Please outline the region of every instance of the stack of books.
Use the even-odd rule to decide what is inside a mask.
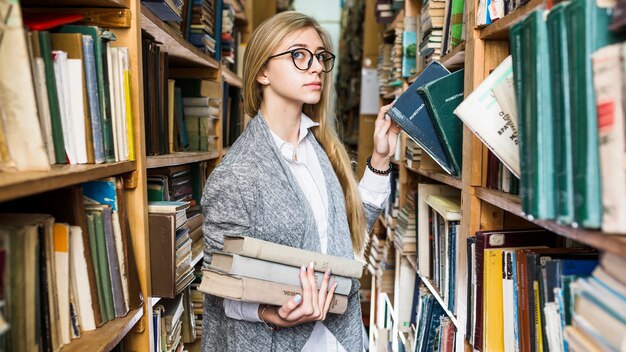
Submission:
[[[420,56],[424,57],[426,65],[435,60],[439,60],[441,57],[441,51],[446,1],[427,0],[423,2],[421,13],[421,37],[417,38],[421,41],[419,48]]]
[[[193,281],[192,252],[192,242],[189,236],[189,229],[186,225],[187,221],[186,209],[190,206],[188,202],[180,202],[162,201],[162,202],[148,202],[150,236],[151,240],[150,250],[152,281],[152,292],[154,297],[173,297],[179,293]]]
[[[194,269],[194,282],[190,285],[191,297],[191,306],[195,321],[194,329],[196,338],[202,338],[203,326],[204,300],[204,293],[199,290],[199,288],[202,278],[202,270],[200,265]]]
[[[415,201],[417,194],[414,189],[407,192],[405,204],[399,212],[398,218],[395,230],[394,243],[397,251],[404,254],[408,254],[409,253],[414,254],[416,250],[416,214]]]
[[[391,59],[392,53],[393,45],[388,43],[382,43],[379,47],[378,63],[377,68],[379,84],[379,91],[381,95],[385,95],[394,91],[396,87],[391,86],[391,81],[392,83],[391,75],[393,68],[392,57]]]
[[[220,114],[221,99],[216,96],[211,97],[187,97],[183,98],[185,124],[188,136],[189,146],[189,151],[217,151],[217,134],[216,127]]]
[[[395,32],[393,46],[391,54],[391,59],[393,67],[392,71],[391,76],[392,85],[397,86],[395,85],[401,86],[403,74],[402,70],[403,68],[403,41],[404,23],[404,19],[403,19],[396,22],[396,27],[392,30]]]
[[[148,201],[165,201],[188,202],[192,201],[193,192],[192,183],[192,170],[190,164],[171,166],[148,170]]]
[[[273,243],[249,237],[233,236],[225,236],[223,252],[216,252],[212,254],[211,266],[203,270],[203,278],[198,290],[205,293],[234,300],[260,303],[281,306],[294,296],[301,293],[301,286],[300,279],[301,267],[314,263],[318,288],[322,281],[324,273],[327,269],[331,269],[332,273],[329,283],[336,282],[337,286],[329,312],[343,315],[347,307],[348,297],[351,291],[353,278],[360,278],[362,271],[362,264],[355,260],[328,255]]]
[[[224,3],[222,11],[222,19],[221,50],[222,60],[231,65],[235,65],[236,54],[235,54],[237,43],[235,30],[235,11],[230,4]]]
[[[394,11],[391,0],[377,0],[376,5],[375,14],[377,23],[390,23],[393,21],[396,12]]]
[[[407,138],[405,155],[406,163],[407,167],[413,169],[419,169],[422,155],[422,150],[414,140],[410,138]]]
[[[214,54],[216,49],[216,38],[215,25],[216,21],[215,14],[215,4],[214,0],[187,0],[192,2],[191,21],[188,40],[202,51],[206,53]]]
[[[155,312],[153,319],[158,319],[159,321],[156,326],[159,330],[155,330],[155,337],[157,337],[157,350],[161,351],[170,352],[182,350],[183,346],[182,335],[184,308],[184,294],[181,294],[171,299],[161,299],[158,304],[153,307],[153,311]]]

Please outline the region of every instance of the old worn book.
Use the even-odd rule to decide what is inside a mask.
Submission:
[[[285,284],[295,286],[300,286],[300,267],[286,265],[253,258],[246,257],[235,254],[217,252],[212,255],[211,267],[222,271],[229,274]],[[331,275],[329,283],[337,281],[336,293],[346,295],[350,293],[352,282],[351,278],[334,275]],[[319,288],[321,284],[324,274],[316,271],[315,276]]]
[[[298,294],[302,294],[301,287],[288,285],[250,278],[231,275],[216,270],[208,269],[204,269],[202,281],[198,289],[202,292],[217,296],[234,300],[281,306],[294,296]],[[329,313],[342,314],[346,311],[348,301],[347,296],[335,294],[329,309]]]
[[[624,49],[624,44],[615,44],[596,51],[592,56],[597,109],[599,151],[602,186],[602,231],[609,233],[626,233],[626,170],[625,166],[626,156],[626,145],[624,129],[623,80],[623,69],[622,64]]]
[[[314,262],[316,271],[324,271],[328,268],[331,268],[332,272],[337,275],[356,278],[360,278],[362,274],[363,268],[362,264],[355,260],[320,253],[278,244],[249,237],[239,236],[225,236],[223,251],[227,252],[253,258],[299,267],[312,261]]]

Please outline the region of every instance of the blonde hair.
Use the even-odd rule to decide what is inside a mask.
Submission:
[[[353,249],[358,256],[362,256],[367,242],[364,209],[358,191],[358,184],[351,166],[351,162],[343,143],[339,140],[335,127],[335,120],[328,114],[332,79],[332,74],[324,74],[322,92],[320,101],[314,105],[305,104],[302,112],[321,125],[311,130],[327,154],[342,187],[345,197],[345,202]],[[306,15],[292,11],[277,14],[263,22],[253,33],[249,41],[244,55],[243,76],[243,96],[245,113],[250,116],[256,116],[261,106],[262,100],[262,86],[257,81],[258,74],[284,38],[291,33],[302,29],[311,28],[315,29],[318,33],[326,50],[331,51],[331,43],[328,36],[316,20]]]

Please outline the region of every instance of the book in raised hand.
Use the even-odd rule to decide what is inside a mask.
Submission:
[[[287,246],[250,237],[240,236],[224,236],[224,242],[223,251],[247,257],[260,259],[292,266],[299,267],[312,261],[314,262],[316,271],[325,271],[328,267],[336,275],[354,278],[360,278],[362,274],[363,268],[362,264],[355,260],[330,255]]]
[[[294,286],[251,278],[231,275],[212,269],[203,269],[203,278],[198,290],[208,294],[233,300],[251,302],[281,306],[288,302],[292,297],[298,294],[302,294],[302,290],[300,286]],[[346,311],[348,301],[347,296],[335,294],[329,309],[329,313],[342,314]]]
[[[438,62],[434,61],[426,67],[422,73],[396,101],[388,113],[392,120],[396,123],[425,151],[449,174],[454,175],[455,171],[454,168],[448,159],[423,100],[421,96],[416,92],[418,88],[430,82],[449,74],[448,70]]]
[[[212,255],[211,267],[232,275],[247,277],[252,278],[295,286],[300,286],[300,267],[286,265],[253,258],[246,257],[235,254],[217,252]],[[349,278],[332,274],[328,283],[337,282],[337,287],[335,291],[337,294],[348,295],[352,286],[352,280]],[[315,277],[319,288],[321,285],[323,273],[315,271]]]
[[[499,105],[493,92],[496,87],[513,75],[512,60],[509,55],[458,107],[453,111],[463,122],[504,164],[516,177],[520,177],[520,167],[518,133],[518,123],[516,117],[505,113],[503,108]],[[507,108],[507,111],[515,110]]]

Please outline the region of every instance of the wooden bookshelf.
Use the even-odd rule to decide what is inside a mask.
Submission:
[[[3,202],[14,199],[60,188],[85,182],[95,179],[103,178],[130,172],[136,170],[136,162],[126,162],[99,164],[67,165],[53,165],[50,171],[11,172],[4,172],[0,173],[0,202]]]
[[[447,174],[442,173],[434,171],[427,170],[417,169],[410,167],[405,166],[407,170],[415,174],[418,174],[445,184],[458,189],[462,189],[462,180],[458,178],[453,177]]]
[[[225,81],[231,86],[237,87],[238,88],[242,88],[243,86],[242,78],[240,77],[235,73],[230,70],[226,66],[222,67],[222,75]]]
[[[560,235],[601,250],[613,253],[622,256],[626,253],[626,237],[621,235],[613,235],[604,233],[600,231],[573,227],[559,224],[553,221],[539,220],[528,218],[522,211],[520,198],[517,196],[486,188],[476,187],[476,196],[482,200],[523,218],[535,224]]]
[[[157,42],[162,43],[162,48],[169,53],[170,64],[175,66],[196,67],[206,67],[216,69],[220,66],[218,61],[209,54],[203,52],[185,39],[171,27],[162,21],[148,9],[141,4],[141,28],[154,37]]]
[[[65,352],[104,351],[109,351],[122,341],[122,340],[144,315],[143,307],[140,307],[130,312],[124,317],[118,318],[105,324],[101,327],[91,331],[82,332],[81,337],[62,347],[60,352]]]
[[[545,4],[545,0],[531,0],[497,21],[481,29],[480,30],[480,39],[485,40],[508,40],[509,36],[509,31],[511,27],[520,21],[530,12],[539,6]]]
[[[417,263],[415,253],[410,254],[412,255],[403,255],[407,260],[412,268],[416,273],[427,288],[435,298],[440,305],[444,310],[446,314],[457,328],[458,329],[464,329],[464,327],[460,327],[456,316],[447,308],[441,295],[435,287],[430,279],[420,275],[417,267]]]
[[[179,152],[171,154],[160,155],[154,156],[148,156],[146,166],[148,169],[168,166],[172,166],[185,164],[209,160],[214,160],[219,158],[219,152],[214,151],[212,152]]]

